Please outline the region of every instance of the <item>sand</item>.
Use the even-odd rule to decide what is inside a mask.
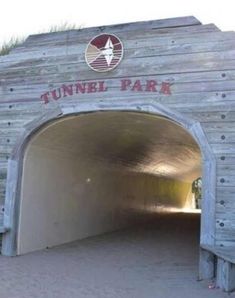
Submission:
[[[0,298],[27,298],[31,297],[62,298],[91,298],[95,297],[104,298],[177,298],[187,297],[192,298],[228,297],[228,295],[217,288],[209,289],[211,282],[197,282],[198,265],[199,231],[199,216],[186,214],[171,214],[169,215],[157,215],[139,225],[136,225],[125,230],[114,232],[75,242],[58,247],[21,256],[11,258],[0,256],[0,266],[1,270],[0,281]],[[235,297],[235,293],[231,293],[230,297]]]

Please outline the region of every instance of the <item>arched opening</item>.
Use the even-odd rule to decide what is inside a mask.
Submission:
[[[52,122],[42,128],[34,135],[27,145],[24,155],[20,194],[19,217],[17,232],[17,254],[21,254],[36,250],[58,245],[135,225],[149,224],[160,227],[169,235],[179,222],[187,231],[193,220],[193,233],[197,233],[199,216],[175,216],[176,212],[183,212],[188,209],[195,210],[195,203],[192,184],[195,180],[202,176],[202,160],[200,148],[192,136],[180,125],[166,117],[144,113],[125,111],[105,111],[68,116]]]

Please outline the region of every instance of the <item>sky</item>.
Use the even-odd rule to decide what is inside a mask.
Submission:
[[[1,44],[13,37],[25,37],[31,34],[35,34],[46,31],[52,26],[62,24],[66,22],[83,27],[87,27],[139,21],[160,19],[191,15],[197,17],[203,24],[214,23],[223,31],[228,31],[235,30],[235,0],[214,1],[210,0],[141,0],[130,1],[126,0],[96,0],[92,1],[82,0],[18,0],[1,0],[0,11],[0,44]]]

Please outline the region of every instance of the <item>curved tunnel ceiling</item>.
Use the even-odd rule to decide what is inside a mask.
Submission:
[[[200,150],[197,144],[190,134],[177,124],[163,117],[143,113],[127,112],[95,112],[61,119],[51,124],[40,131],[33,139],[30,144],[34,146],[65,153],[71,155],[82,162],[86,162],[105,167],[120,170],[125,170],[137,172],[145,172],[146,174],[162,176],[187,181],[191,181],[201,175],[201,155]]]

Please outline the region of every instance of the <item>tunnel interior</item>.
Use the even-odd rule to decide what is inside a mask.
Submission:
[[[198,145],[190,134],[178,124],[164,117],[145,113],[114,111],[81,114],[66,117],[49,124],[34,135],[28,144],[24,155],[21,192],[20,209],[17,239],[17,254],[21,254],[74,241],[80,239],[124,228],[137,223],[150,216],[158,216],[159,212],[181,210],[188,208],[195,208],[192,190],[192,184],[194,180],[201,176],[201,153]]]

